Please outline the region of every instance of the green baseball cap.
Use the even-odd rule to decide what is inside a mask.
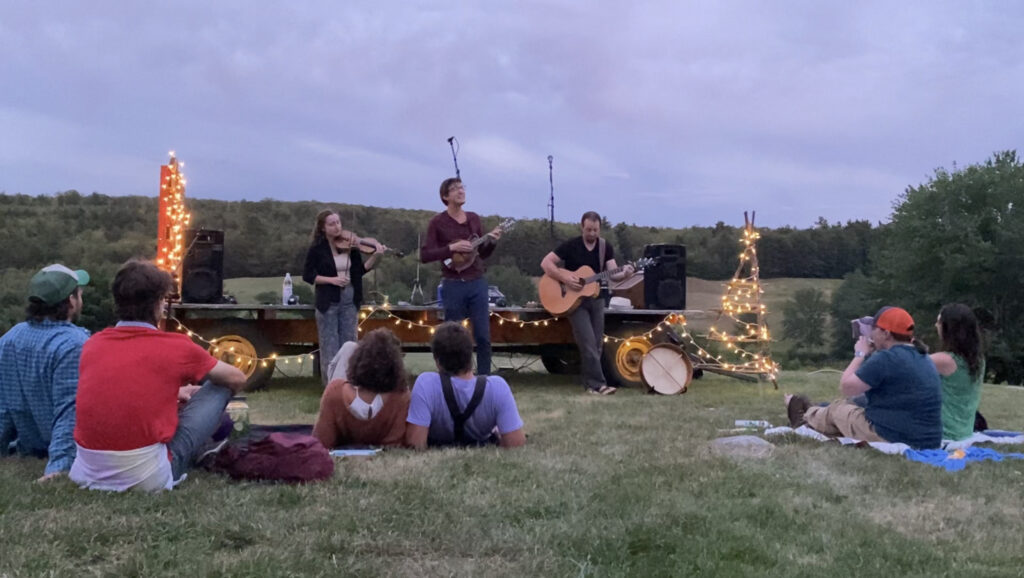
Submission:
[[[72,270],[64,265],[54,264],[41,269],[30,281],[28,299],[38,301],[50,306],[56,305],[69,297],[77,287],[84,286],[90,282],[90,275],[84,270]]]

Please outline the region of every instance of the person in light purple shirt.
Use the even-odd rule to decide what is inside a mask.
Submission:
[[[431,349],[439,372],[427,372],[420,375],[414,385],[407,419],[406,444],[419,450],[431,446],[470,446],[494,443],[505,448],[523,446],[526,440],[521,419],[509,385],[503,378],[496,376],[475,376],[472,370],[473,341],[466,329],[457,323],[447,322],[438,327],[432,340]]]

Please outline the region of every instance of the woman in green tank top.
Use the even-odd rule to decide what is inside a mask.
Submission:
[[[936,325],[942,345],[942,351],[930,355],[942,379],[942,416],[944,440],[963,440],[972,435],[977,411],[980,401],[981,385],[985,370],[985,362],[981,347],[981,337],[977,319],[969,307],[961,304],[953,304],[942,307]]]

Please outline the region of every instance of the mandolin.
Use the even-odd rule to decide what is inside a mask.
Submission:
[[[583,266],[573,272],[582,279],[584,284],[578,291],[545,273],[541,278],[538,284],[539,299],[543,307],[554,316],[564,316],[573,312],[579,305],[582,298],[597,296],[600,290],[600,282],[624,270],[628,264],[614,269],[596,273],[588,266]],[[642,258],[633,263],[635,271],[639,271],[650,266],[655,262],[655,258]]]
[[[463,253],[455,253],[443,262],[444,266],[454,270],[460,272],[470,267],[478,256],[478,248],[486,241],[493,238],[488,234],[481,237],[475,237],[469,240],[472,246],[472,251]],[[502,233],[507,232],[514,228],[516,222],[514,218],[509,218],[502,221],[498,226]]]

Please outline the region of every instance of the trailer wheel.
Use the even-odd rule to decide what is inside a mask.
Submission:
[[[251,391],[261,389],[266,386],[273,374],[275,363],[274,359],[264,359],[273,353],[272,345],[269,340],[257,331],[254,324],[241,320],[226,320],[215,328],[208,351],[216,358],[240,369],[247,377],[246,389]]]
[[[614,386],[643,386],[640,370],[642,360],[644,356],[653,346],[652,342],[643,336],[627,338],[622,341],[610,340],[604,344],[602,359],[602,364],[606,379]]]

